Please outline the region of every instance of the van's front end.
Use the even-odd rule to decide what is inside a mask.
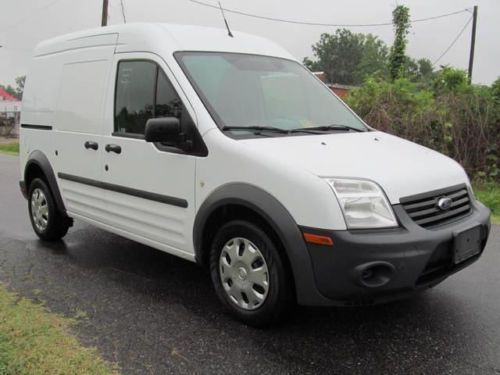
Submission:
[[[209,149],[209,158],[198,163],[197,178],[205,184],[196,191],[200,202],[214,200],[211,195],[236,181],[241,186],[250,186],[268,193],[282,205],[294,220],[302,237],[290,237],[293,230],[284,230],[277,235],[287,248],[302,243],[306,255],[286,249],[293,273],[298,303],[321,305],[336,304],[347,305],[368,304],[397,298],[434,285],[478,259],[485,247],[490,227],[490,211],[475,199],[468,179],[462,167],[448,157],[416,144],[370,128],[299,63],[287,59],[253,54],[214,52],[180,52],[175,57],[218,128],[203,135]],[[262,216],[272,219],[271,208],[261,204]],[[312,278],[314,287],[302,285]]]
[[[329,230],[313,228],[302,228],[303,232],[333,240],[330,246],[308,242],[307,247],[313,266],[317,287],[323,295],[339,303],[348,305],[367,304],[395,299],[419,290],[434,286],[452,274],[468,266],[480,257],[486,244],[490,228],[490,211],[476,200],[466,178],[460,184],[455,181],[446,187],[432,190],[423,190],[419,193],[400,197],[398,202],[390,202],[387,193],[399,188],[389,185],[380,185],[374,181],[358,176],[353,178],[326,178],[341,209],[347,228],[343,230]],[[425,174],[420,174],[420,179],[430,178]],[[406,183],[403,177],[401,183]]]
[[[334,132],[320,135],[289,137],[269,137],[265,139],[244,141],[248,152],[266,156],[268,162],[294,169],[298,179],[302,178],[298,170],[307,171],[329,188],[328,194],[311,184],[295,192],[296,200],[303,205],[296,214],[312,264],[316,286],[323,295],[336,304],[367,304],[399,298],[414,291],[431,287],[477,260],[484,250],[490,229],[490,211],[475,198],[467,175],[458,163],[439,153],[397,137],[367,128],[365,131]],[[314,213],[323,221],[309,224]],[[293,185],[286,188],[294,190]]]

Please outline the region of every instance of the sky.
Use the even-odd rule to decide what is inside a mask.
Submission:
[[[412,19],[425,18],[479,6],[473,79],[474,83],[489,84],[500,76],[500,44],[498,40],[500,33],[500,0],[290,0],[254,0],[250,1],[234,0],[220,0],[225,8],[271,17],[319,23],[335,23],[362,24],[390,22],[392,11],[397,4],[409,6]],[[32,49],[39,41],[59,35],[83,29],[100,26],[102,5],[102,0],[0,0],[0,56],[0,84],[14,84],[16,77],[27,73]],[[188,0],[123,0],[127,22],[162,22],[224,27],[219,11],[196,4]],[[285,47],[299,60],[306,56],[312,56],[311,45],[317,42],[322,33],[334,33],[337,27],[311,26],[273,22],[245,17],[241,15],[225,13],[233,32],[238,30],[266,37]],[[414,58],[428,58],[434,62],[452,42],[471,16],[468,11],[452,16],[413,24],[410,32],[407,53]],[[471,27],[471,22],[456,43],[436,65],[447,64],[463,69],[468,67]],[[391,26],[351,27],[352,32],[373,33],[391,46],[393,39],[393,30]],[[109,0],[109,24],[124,23],[119,0]],[[217,5],[215,0],[200,0],[205,2]]]

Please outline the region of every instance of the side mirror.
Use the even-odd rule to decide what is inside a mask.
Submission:
[[[150,119],[146,122],[145,131],[145,138],[146,142],[153,142],[176,143],[179,141],[179,136],[181,132],[180,123],[179,119],[175,117],[166,117],[164,118],[158,118]]]

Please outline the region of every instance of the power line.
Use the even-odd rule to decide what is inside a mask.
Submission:
[[[433,65],[434,65],[446,55],[449,51],[455,44],[466,29],[470,22],[472,21],[473,17],[470,17],[466,23],[454,39],[451,43],[445,50],[433,63]]]
[[[364,24],[337,24],[313,22],[294,20],[277,18],[273,17],[259,15],[226,8],[221,8],[226,12],[248,17],[277,22],[287,23],[311,26],[341,27],[362,27],[385,26],[391,26],[394,24],[391,22],[376,23]],[[429,17],[411,20],[411,23],[421,22],[438,19],[451,16],[469,11],[469,9],[465,9],[453,12]],[[220,10],[218,6],[207,3],[197,0],[189,0],[189,1],[197,4],[203,6]]]

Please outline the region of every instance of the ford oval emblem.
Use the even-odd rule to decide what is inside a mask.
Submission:
[[[438,200],[437,205],[440,210],[445,211],[449,209],[451,207],[452,203],[452,199],[448,197],[443,197]]]

